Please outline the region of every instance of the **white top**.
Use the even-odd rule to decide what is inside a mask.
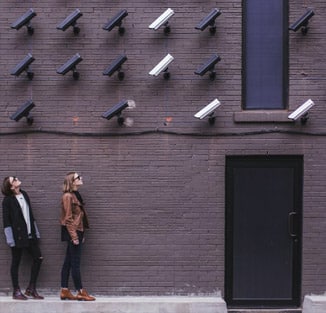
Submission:
[[[20,195],[16,195],[16,197],[20,205],[22,212],[23,215],[27,226],[27,230],[28,234],[31,234],[31,229],[30,216],[30,212],[28,204],[23,195],[24,194],[18,194]]]

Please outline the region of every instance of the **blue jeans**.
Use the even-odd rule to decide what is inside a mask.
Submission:
[[[66,253],[64,261],[61,272],[61,288],[68,288],[68,284],[70,272],[71,272],[72,277],[76,291],[77,290],[83,289],[82,285],[80,267],[82,247],[83,233],[78,233],[79,240],[79,244],[75,245],[70,241],[67,242],[67,246]]]

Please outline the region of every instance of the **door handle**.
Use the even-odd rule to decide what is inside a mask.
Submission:
[[[295,230],[295,218],[297,214],[296,212],[290,212],[288,216],[288,229],[289,235],[293,238],[297,237],[298,236]]]

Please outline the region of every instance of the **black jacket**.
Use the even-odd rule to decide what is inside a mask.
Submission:
[[[5,196],[2,203],[3,211],[3,225],[6,237],[7,244],[11,247],[15,246],[19,248],[27,247],[29,244],[28,242],[29,238],[27,230],[27,226],[19,203],[15,196],[14,195],[10,196]],[[39,232],[33,215],[30,200],[28,195],[24,190],[20,190],[28,204],[30,212],[31,233],[32,239],[40,238]]]

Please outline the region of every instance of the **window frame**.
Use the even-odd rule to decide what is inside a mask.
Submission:
[[[251,108],[246,107],[247,89],[246,64],[247,59],[246,56],[247,50],[246,41],[247,43],[246,37],[247,17],[246,13],[247,3],[248,0],[242,0],[242,72],[242,84],[241,91],[242,89],[241,109],[245,112],[250,113],[242,117],[238,114],[238,118],[241,121],[247,121],[248,117],[250,120],[264,114],[263,121],[272,121],[277,120],[284,121],[288,121],[287,116],[285,117],[285,112],[288,108],[289,104],[289,34],[288,30],[289,8],[289,2],[287,1],[281,0],[282,4],[283,14],[283,39],[282,52],[283,56],[282,69],[282,86],[283,84],[281,99],[282,97],[282,102],[279,108],[272,108],[264,107],[263,103],[259,108]]]

